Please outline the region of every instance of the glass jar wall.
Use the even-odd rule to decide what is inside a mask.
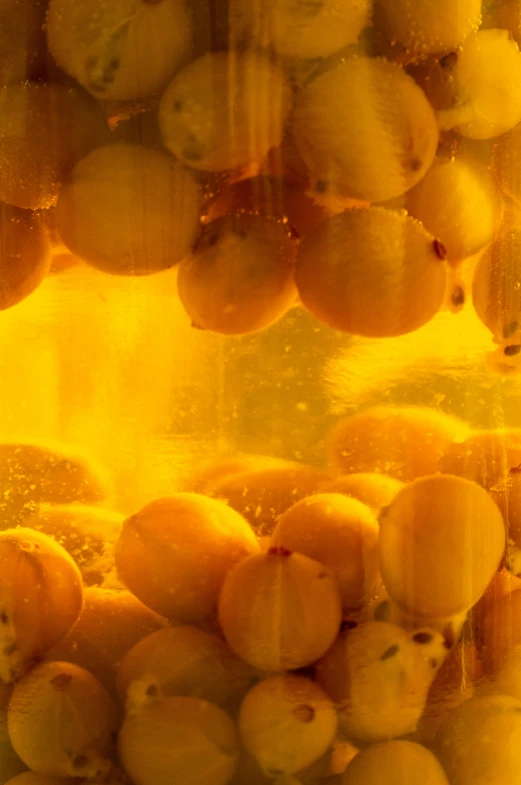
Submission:
[[[521,659],[517,629],[521,611],[521,363],[521,220],[521,3],[517,0],[260,0],[2,0],[0,15],[0,785],[58,785],[75,779],[110,785],[356,785],[517,785],[521,779]]]

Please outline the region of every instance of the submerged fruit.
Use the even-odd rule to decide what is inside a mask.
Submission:
[[[116,547],[116,565],[120,579],[144,604],[177,623],[197,623],[213,617],[216,611],[220,589],[228,572],[237,562],[259,551],[257,539],[244,518],[222,502],[198,494],[180,493],[174,496],[152,502],[125,521],[121,535]]]
[[[284,675],[265,679],[250,690],[242,702],[239,715],[239,730],[243,744],[266,774],[273,777],[294,774],[308,766],[321,757],[331,745],[335,736],[337,725],[336,713],[332,702],[323,690],[311,680],[301,676]]]
[[[219,599],[219,621],[228,644],[240,657],[261,670],[271,672],[296,669],[309,665],[321,657],[335,639],[341,620],[341,599],[336,581],[328,569],[308,557],[274,546],[265,553],[245,559],[230,570],[224,582]]]
[[[22,760],[35,771],[41,774],[65,777],[92,777],[107,773],[111,765],[106,756],[112,732],[116,729],[116,708],[109,695],[93,675],[84,669],[69,663],[55,661],[38,665],[16,685],[9,704],[8,715],[9,734],[14,748]]]

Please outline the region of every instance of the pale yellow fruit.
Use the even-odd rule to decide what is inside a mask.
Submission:
[[[392,40],[401,43],[410,54],[424,56],[430,53],[446,53],[458,48],[465,40],[469,34],[476,31],[480,25],[482,0],[409,0],[379,0],[385,11],[386,21]]]
[[[231,28],[235,40],[251,46],[252,41],[263,47],[273,47],[276,52],[284,56],[299,58],[315,58],[324,57],[350,44],[355,43],[364,27],[370,22],[371,4],[368,0],[351,0],[345,3],[340,3],[330,0],[311,6],[304,0],[293,2],[286,0],[265,0],[253,6],[248,0],[233,0],[230,4]]]
[[[331,476],[324,471],[313,467],[287,461],[275,466],[254,468],[224,477],[215,483],[211,489],[212,495],[225,501],[247,519],[254,530],[259,536],[271,534],[275,528],[277,517],[299,500],[318,492],[324,482],[331,480]]]
[[[143,275],[161,271],[174,266],[189,250],[197,234],[202,200],[200,187],[190,172],[165,152],[137,144],[118,143],[97,148],[79,162],[60,194],[56,209],[56,227],[64,243],[71,252],[91,265],[105,272],[117,275]]]
[[[508,133],[498,138],[493,148],[492,161],[492,170],[501,186],[502,190],[517,202],[521,202],[521,174],[520,170],[521,164],[520,142],[521,138],[521,126],[517,125]],[[521,20],[521,4],[520,6],[520,22]]]
[[[40,531],[56,540],[72,557],[78,566],[85,586],[102,584],[105,576],[112,570],[114,561],[111,551],[120,534],[124,516],[114,511],[80,504],[54,506],[43,505],[38,512],[24,521],[27,527]]]
[[[299,93],[293,118],[293,129],[299,150],[312,175],[327,188],[349,198],[372,202],[388,200],[403,194],[424,176],[435,156],[439,134],[433,110],[420,87],[396,64],[383,59],[350,56],[341,60],[339,64],[325,71],[305,85]]]
[[[360,752],[349,764],[342,778],[342,785],[389,785],[450,785],[447,777],[440,763],[432,752],[419,744],[404,740],[397,740],[377,744]]]
[[[516,586],[514,590],[495,598],[483,614],[481,625],[482,643],[481,647],[484,657],[484,664],[488,673],[497,674],[513,652],[521,647],[521,590]]]
[[[256,674],[250,666],[234,654],[220,638],[188,625],[182,625],[156,631],[139,642],[125,655],[118,672],[118,691],[123,701],[131,684],[136,681],[154,681],[163,696],[189,696],[205,699],[228,710],[236,708],[238,704],[254,681]]]
[[[198,494],[180,493],[174,496],[152,502],[125,521],[122,533],[116,547],[116,565],[120,579],[144,604],[175,622],[196,623],[213,617],[217,609],[219,593],[228,571],[240,560],[259,551],[256,537],[244,518],[222,502]]]
[[[256,760],[263,771],[269,776],[293,775],[310,765],[321,757],[333,743],[337,728],[337,716],[332,702],[323,690],[311,680],[301,676],[283,675],[263,680],[249,691],[241,704],[238,723],[241,740],[248,751]]]
[[[96,678],[83,668],[64,662],[51,662],[38,665],[16,685],[9,704],[8,715],[9,734],[15,751],[32,770],[44,775],[68,777],[91,777],[108,772],[111,764],[105,756],[112,734],[116,728],[116,708],[111,698]]]
[[[185,0],[163,0],[152,2],[145,0],[112,0],[108,4],[100,0],[91,0],[72,4],[66,0],[51,0],[47,16],[47,38],[50,52],[58,64],[98,98],[122,101],[143,98],[161,89],[189,56],[192,44],[192,22]]]
[[[390,505],[380,514],[380,567],[383,580],[389,594],[402,609],[429,620],[463,612],[471,608],[481,597],[498,568],[505,549],[505,529],[501,513],[483,488],[465,479],[451,475],[438,474],[418,479],[401,490]]]
[[[239,744],[238,735],[234,724],[227,714],[216,706],[204,700],[192,697],[149,698],[145,696],[143,704],[139,710],[128,714],[120,731],[118,744],[120,757],[126,771],[136,785],[169,785],[173,782],[189,785],[226,785],[234,774],[239,754]]]
[[[297,295],[294,279],[294,267],[297,249],[295,240],[286,226],[271,219],[243,213],[220,218],[211,222],[197,242],[191,254],[181,261],[177,281],[179,297],[195,327],[229,335],[237,335],[255,332],[266,328],[282,317],[295,302]]]
[[[378,584],[378,525],[374,514],[363,504],[357,500],[348,498],[338,493],[320,493],[298,502],[280,516],[272,536],[273,544],[301,553],[327,567],[336,578],[344,610],[355,609],[369,601]]]
[[[373,472],[357,472],[350,474],[343,474],[330,482],[323,485],[321,489],[323,493],[340,493],[355,498],[376,512],[390,503],[396,494],[403,486],[403,482],[393,477]]]
[[[30,211],[20,209],[6,204],[0,204],[0,232],[2,239],[0,250],[0,311],[16,305],[34,292],[46,276],[50,266],[50,245],[41,218]]]
[[[0,89],[0,200],[23,208],[34,209],[47,208],[55,204],[61,187],[77,162],[96,146],[103,143],[108,137],[108,125],[103,111],[91,97],[79,89],[53,84],[35,84],[27,82],[21,85],[11,85]]]
[[[20,527],[0,532],[0,678],[9,683],[25,673],[35,658],[40,657],[52,646],[63,638],[79,617],[83,602],[83,590],[80,572],[72,559],[62,547],[45,535],[27,528]]]
[[[327,438],[326,448],[329,461],[333,468],[343,474],[354,472],[381,472],[406,482],[435,472],[441,457],[453,441],[466,437],[468,428],[464,423],[442,412],[424,407],[405,407],[375,406],[343,418],[334,425]]]
[[[435,740],[435,749],[452,785],[490,785],[497,783],[515,785],[521,784],[521,701],[509,696],[495,695],[491,696],[475,697],[465,702],[451,712],[442,725]]]
[[[437,312],[442,304],[446,278],[445,250],[441,243],[426,231],[420,223],[405,213],[378,207],[369,207],[362,209],[350,209],[324,220],[305,236],[298,249],[295,279],[301,301],[314,316],[329,326],[344,332],[371,337],[389,337],[409,333],[427,323]]]
[[[410,215],[422,222],[425,228],[442,242],[447,251],[447,258],[451,261],[462,260],[475,254],[492,241],[494,232],[500,223],[502,206],[500,193],[496,183],[487,171],[482,171],[468,161],[456,159],[435,163],[420,183],[406,194],[405,207]]]
[[[178,158],[193,167],[207,171],[233,169],[261,161],[271,148],[281,144],[285,124],[291,108],[292,98],[290,85],[282,71],[266,55],[250,50],[245,52],[237,51],[208,53],[181,70],[170,83],[163,94],[159,108],[159,122],[164,145]]]
[[[287,549],[273,547],[265,553],[245,559],[230,570],[224,582],[219,600],[219,622],[229,646],[247,662],[263,671],[273,672],[297,669],[311,664],[324,654],[335,638],[341,622],[341,600],[339,590],[333,575],[321,564],[298,553],[291,553]]]
[[[516,43],[507,30],[497,29],[489,29],[476,32],[468,36],[458,52],[458,58],[453,70],[455,86],[456,104],[453,108],[438,111],[438,122],[442,130],[449,130],[453,128],[463,135],[475,139],[491,139],[511,130],[521,121],[521,93],[518,88],[521,77],[521,53]]]
[[[70,662],[89,670],[112,695],[116,697],[116,676],[124,656],[140,641],[167,624],[166,620],[145,606],[129,592],[98,588],[87,588],[85,592],[83,610],[75,624],[63,639],[46,653],[46,660],[57,660]]]
[[[446,474],[451,474],[460,476],[477,483],[487,490],[500,492],[507,488],[518,467],[521,466],[521,429],[498,429],[477,431],[471,432],[467,438],[462,441],[458,439],[453,444],[449,445],[438,463],[438,470]]]
[[[392,624],[372,621],[357,626],[347,622],[335,642],[317,665],[315,678],[331,697],[339,710],[339,726],[342,736],[357,744],[391,739],[414,732],[423,710],[431,683],[447,652],[442,635],[432,630],[408,632]],[[422,636],[417,643],[415,639],[419,632]]]
[[[274,785],[274,779],[263,772],[256,760],[250,755],[243,750],[241,751],[236,772],[229,785]],[[324,755],[312,764],[304,769],[296,773],[295,777],[282,777],[281,785],[319,785],[323,785],[323,778],[327,776],[331,769],[332,752],[329,749]]]
[[[10,490],[0,500],[1,523],[0,528],[8,528],[21,521],[37,509],[40,503],[65,504],[76,502],[87,504],[96,504],[103,500],[107,491],[107,483],[100,470],[84,458],[64,450],[42,445],[12,442],[0,444],[0,486]]]

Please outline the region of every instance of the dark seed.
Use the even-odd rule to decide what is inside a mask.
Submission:
[[[16,643],[12,643],[4,647],[3,652],[4,650],[4,654],[8,655],[8,656],[14,653],[17,649],[17,645]]]
[[[390,647],[381,655],[380,660],[384,661],[393,657],[399,652],[399,645],[395,644]]]
[[[279,556],[288,557],[292,555],[292,551],[287,548],[283,546],[274,546],[267,551],[268,555],[275,555]]]
[[[77,755],[72,762],[72,763],[75,768],[83,768],[88,763],[88,759],[87,756],[83,755]]]
[[[322,180],[318,180],[315,185],[315,191],[319,193],[323,193],[327,191],[328,187],[327,182]]]
[[[417,158],[413,158],[410,163],[410,167],[412,171],[419,171],[422,167],[422,162],[421,160]]]
[[[437,668],[438,666],[438,661],[434,658],[430,660],[430,663],[433,668]]]
[[[5,625],[7,625],[9,621],[9,618],[6,612],[2,612],[0,615],[0,622]]]
[[[427,644],[433,641],[433,635],[429,633],[425,632],[419,632],[413,635],[412,639],[415,643],[422,644]]]
[[[444,260],[447,258],[447,250],[445,246],[437,238],[433,242],[433,248],[435,252],[439,259]]]
[[[517,465],[519,466],[512,467],[509,469],[509,473],[514,475],[517,474],[521,473],[521,465]]]
[[[356,621],[347,619],[349,620],[343,620],[340,626],[340,632],[344,632],[349,631],[356,628],[358,625]]]
[[[462,306],[465,302],[465,293],[463,287],[459,285],[456,285],[453,290],[451,296],[451,300],[454,306]]]
[[[152,684],[147,687],[146,691],[146,695],[150,697],[156,697],[158,694],[158,689],[156,684]]]
[[[179,112],[181,111],[183,106],[183,102],[180,100],[176,100],[173,105],[173,108],[174,112]]]
[[[521,351],[521,345],[509,345],[511,346],[506,346],[504,349],[504,354],[507,356],[514,356],[520,353]]]
[[[458,60],[458,52],[452,52],[439,59],[440,66],[443,68],[451,68],[455,66]]]

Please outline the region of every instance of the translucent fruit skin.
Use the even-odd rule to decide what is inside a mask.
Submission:
[[[93,674],[113,697],[117,699],[116,678],[121,662],[128,651],[144,638],[166,626],[167,620],[145,606],[128,591],[96,588],[86,588],[84,595],[84,607],[76,623],[66,636],[46,653],[45,660],[56,660],[70,662],[86,669]]]
[[[356,472],[351,474],[343,474],[330,482],[323,485],[321,489],[323,493],[341,493],[358,500],[376,512],[390,503],[396,494],[404,486],[401,481],[393,477],[373,472]]]
[[[45,535],[30,529],[20,527],[0,532],[0,608],[2,615],[2,623],[0,627],[0,641],[2,652],[0,659],[0,678],[8,683],[21,676],[30,666],[36,657],[40,657],[53,645],[63,638],[78,618],[83,605],[83,590],[80,572],[72,559],[62,547]]]
[[[321,657],[335,639],[341,620],[341,599],[335,579],[325,567],[303,555],[296,553],[291,554],[283,547],[279,553],[275,547],[274,551],[245,559],[230,570],[223,585],[219,599],[219,622],[224,635],[232,650],[253,666],[263,671],[272,672],[297,669],[309,665]]]
[[[225,334],[244,334],[264,329],[282,317],[295,302],[297,294],[293,276],[297,245],[285,226],[273,220],[254,215],[239,214],[218,219],[207,226],[205,233],[197,243],[192,254],[181,262],[177,278],[179,296],[194,326]]]
[[[464,160],[453,159],[435,164],[421,181],[406,194],[406,208],[409,214],[421,221],[427,230],[440,239],[447,250],[447,258],[451,261],[462,260],[475,254],[491,241],[501,219],[501,199],[498,189],[488,172],[481,172]]]
[[[457,614],[471,608],[481,597],[498,568],[505,550],[505,529],[501,513],[485,491],[475,483],[455,476],[438,474],[418,479],[401,490],[390,505],[380,514],[380,567],[383,580],[389,594],[402,609],[426,619],[434,619]]]
[[[521,232],[516,226],[510,231],[504,231],[496,238],[494,243],[481,255],[475,271],[472,288],[473,306],[478,316],[500,344],[506,345],[519,343],[521,319],[521,289],[518,285],[520,281],[518,261],[521,250]]]
[[[220,590],[226,575],[236,562],[259,551],[257,539],[247,523],[240,515],[221,502],[198,494],[180,493],[175,496],[150,503],[126,521],[116,548],[116,565],[120,579],[144,604],[166,617],[179,623],[198,623],[215,615]]]
[[[119,537],[124,516],[114,511],[86,505],[71,504],[69,505],[44,505],[37,513],[26,520],[27,527],[40,531],[56,540],[72,557],[80,569],[84,585],[88,586],[100,584],[113,567],[113,558],[109,552]]]
[[[118,672],[118,690],[121,700],[125,700],[132,682],[152,679],[163,696],[184,696],[200,698],[216,704],[227,710],[235,710],[256,677],[254,670],[246,663],[234,654],[220,638],[189,625],[179,625],[172,628],[158,630],[140,641],[124,657]]]
[[[47,34],[49,49],[58,64],[99,99],[125,101],[144,98],[161,89],[189,56],[192,45],[192,21],[184,0],[164,0],[153,2],[142,0],[112,0],[108,4],[101,0],[91,0],[79,3],[71,3],[66,0],[51,0],[47,16]]]
[[[299,93],[293,118],[293,130],[300,153],[314,176],[345,197],[372,202],[382,202],[400,195],[420,181],[432,163],[437,149],[439,133],[434,113],[423,92],[398,65],[385,60],[361,56],[348,58],[307,83]]]
[[[257,761],[262,770],[268,775],[288,775],[295,774],[320,758],[334,742],[337,726],[337,716],[332,702],[323,690],[310,679],[293,675],[283,675],[265,679],[249,691],[241,704],[238,723],[242,742],[248,751]]]
[[[61,190],[56,210],[56,226],[63,241],[71,252],[98,269],[116,275],[143,275],[158,272],[174,266],[189,251],[199,228],[199,215],[202,203],[200,187],[190,172],[165,152],[140,145],[119,143],[97,148],[76,166],[66,186]]]
[[[217,171],[237,168],[261,161],[271,148],[281,144],[285,124],[291,108],[291,89],[282,71],[264,55],[250,51],[209,53],[191,63],[176,75],[163,94],[159,109],[159,122],[164,144],[177,157],[190,166],[206,171]]]
[[[289,462],[285,462],[279,466],[254,468],[224,477],[211,488],[211,495],[224,500],[247,519],[255,532],[260,536],[271,534],[275,527],[277,517],[299,500],[318,492],[323,483],[331,480],[331,476],[324,471],[310,466]]]
[[[326,449],[330,464],[335,470],[345,474],[353,472],[382,472],[406,482],[436,472],[441,457],[453,442],[466,436],[468,428],[463,422],[441,412],[423,407],[403,407],[375,406],[341,419],[334,425],[327,438]]]
[[[93,467],[85,458],[72,454],[63,449],[44,445],[13,442],[0,444],[0,482],[2,486],[10,489],[10,494],[0,500],[0,509],[3,523],[0,528],[8,528],[21,521],[36,510],[41,503],[64,504],[75,502],[94,504],[101,502],[105,498],[107,491],[106,481],[97,468]]]
[[[385,12],[386,21],[392,41],[401,43],[409,54],[423,56],[432,53],[442,53],[450,52],[460,46],[469,34],[477,30],[481,24],[482,0],[421,0],[380,0]]]
[[[331,0],[326,0],[317,7],[310,8],[303,0],[294,3],[283,0],[265,0],[254,8],[247,0],[234,0],[230,3],[231,29],[234,40],[251,45],[252,40],[265,47],[272,46],[280,55],[298,58],[315,58],[324,57],[350,44],[355,43],[363,28],[369,23],[371,10],[369,0],[352,0],[348,3],[339,4]]]
[[[416,785],[420,782],[424,785],[450,785],[447,777],[440,763],[432,752],[418,744],[404,740],[397,740],[377,744],[360,752],[347,767],[342,779],[342,785],[401,785]]]
[[[275,546],[282,546],[305,555],[326,566],[336,578],[340,591],[344,610],[355,609],[369,601],[377,586],[379,578],[378,563],[378,525],[373,513],[363,504],[357,500],[348,498],[338,493],[320,493],[296,503],[279,518],[271,539]]]
[[[12,685],[0,683],[0,782],[5,783],[25,771],[27,767],[15,752],[9,737],[8,728],[8,721],[7,714],[9,702],[13,689]],[[31,783],[26,784],[31,785]]]
[[[434,747],[452,785],[491,785],[491,783],[507,783],[517,785],[521,782],[521,701],[509,696],[493,695],[472,698],[459,706],[446,718],[437,735]]]
[[[471,432],[466,439],[454,441],[440,458],[437,469],[443,473],[460,476],[477,483],[489,491],[504,492],[516,471],[517,467],[521,465],[521,429],[498,429],[477,431]]]
[[[77,162],[96,146],[105,142],[109,133],[105,115],[97,103],[82,90],[55,84],[41,84],[25,83],[5,87],[0,90],[0,200],[22,208],[33,209],[49,208],[55,204],[61,186]]]
[[[436,314],[442,304],[446,278],[443,250],[421,224],[405,214],[378,207],[349,210],[325,220],[305,237],[299,247],[295,276],[298,292],[305,307],[318,319],[333,328],[349,333],[371,337],[388,337],[406,334],[424,325]]]
[[[519,91],[519,81],[521,77],[521,53],[518,46],[507,30],[497,29],[489,29],[476,32],[467,38],[458,53],[458,59],[453,72],[458,100],[454,108],[437,113],[441,130],[454,128],[462,135],[474,139],[493,139],[513,129],[521,120],[521,95]]]
[[[0,252],[0,311],[16,305],[36,290],[47,274],[50,263],[50,246],[44,226],[39,216],[27,211],[5,204],[0,204],[0,234],[2,241]]]
[[[109,766],[103,755],[108,746],[111,734],[116,728],[116,708],[109,695],[94,677],[86,670],[66,662],[52,662],[38,665],[16,685],[9,704],[8,715],[9,733],[13,746],[22,759],[32,770],[44,775],[68,777],[93,777],[101,773],[106,773]]]
[[[234,774],[239,754],[239,741],[235,725],[226,713],[209,702],[194,697],[173,697],[147,700],[139,711],[128,714],[119,734],[118,747],[121,760],[126,770],[136,785],[170,785],[173,781],[185,785],[207,785],[210,781],[215,785],[226,785]]]
[[[415,630],[408,632],[392,624],[373,620],[352,629],[350,625],[341,630],[335,642],[316,665],[315,679],[330,696],[338,708],[340,734],[356,745],[376,742],[414,733],[423,710],[431,683],[446,654],[442,635],[431,630],[427,631],[426,643],[417,643],[414,639]]]

